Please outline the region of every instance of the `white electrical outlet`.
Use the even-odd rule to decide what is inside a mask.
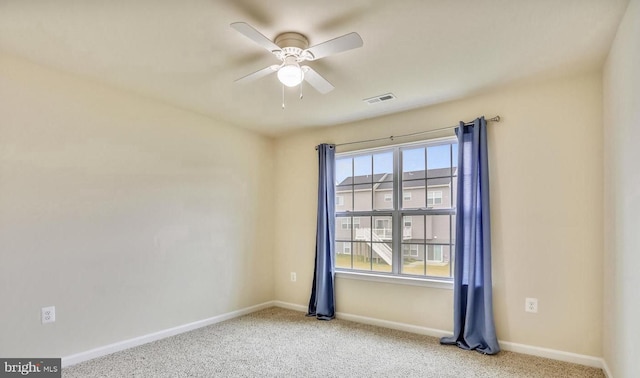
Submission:
[[[41,310],[41,318],[42,324],[51,323],[55,322],[56,318],[55,313],[55,306],[52,306],[48,307],[43,307]]]
[[[538,311],[538,299],[536,298],[526,298],[525,301],[525,310],[526,312],[537,313]]]
[[[296,282],[297,278],[297,277],[295,272],[291,272],[290,276],[291,282]]]

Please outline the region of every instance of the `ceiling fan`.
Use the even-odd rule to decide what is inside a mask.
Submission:
[[[307,65],[299,65],[306,61],[313,61],[328,56],[363,46],[363,41],[357,33],[353,32],[310,47],[307,38],[302,34],[295,32],[286,32],[279,35],[272,41],[248,24],[244,22],[236,22],[229,25],[234,29],[272,53],[282,63],[272,65],[237,79],[236,82],[250,82],[276,72],[279,80],[284,86],[293,87],[300,85],[304,80],[320,93],[325,94],[333,90],[334,86],[317,72]]]

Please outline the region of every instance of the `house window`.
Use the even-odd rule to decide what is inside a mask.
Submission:
[[[350,230],[353,223],[353,229],[359,229],[360,227],[360,218],[343,217],[339,219],[339,221],[343,230]]]
[[[344,242],[343,245],[342,253],[345,254],[351,254],[351,243],[347,242]]]
[[[336,154],[336,191],[353,199],[347,206],[336,211],[336,244],[341,243],[341,257],[336,260],[336,269],[344,271],[367,271],[374,274],[413,277],[427,277],[451,280],[453,269],[450,265],[449,252],[455,243],[453,229],[456,208],[442,199],[451,198],[456,188],[457,165],[453,158],[457,153],[457,141],[452,138],[373,149]],[[395,194],[396,189],[403,194],[400,201]]]
[[[344,206],[344,196],[338,195],[336,198],[335,205],[338,206]]]
[[[403,256],[412,257],[418,257],[419,255],[419,245],[415,244],[407,244],[403,245]]]
[[[443,246],[441,245],[429,245],[427,251],[427,261],[430,262],[442,263],[444,261],[443,254]]]
[[[443,200],[443,192],[441,191],[428,191],[427,196],[427,205],[430,206],[438,205],[442,204]]]

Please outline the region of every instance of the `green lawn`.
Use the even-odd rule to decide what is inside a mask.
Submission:
[[[383,261],[377,262],[375,259],[373,262],[365,260],[363,256],[354,256],[353,263],[353,269],[383,272],[391,272],[392,270],[391,266]],[[420,261],[405,261],[402,272],[406,274],[419,275],[424,275],[424,263]],[[427,265],[427,275],[432,276],[445,277],[449,277],[449,264],[440,266],[436,265]],[[351,255],[343,254],[336,254],[336,267],[341,268],[351,268]]]

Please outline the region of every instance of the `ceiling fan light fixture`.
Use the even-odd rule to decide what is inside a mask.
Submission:
[[[290,87],[294,87],[299,85],[303,81],[304,77],[303,71],[297,62],[287,63],[279,69],[277,75],[280,82],[284,85]]]

